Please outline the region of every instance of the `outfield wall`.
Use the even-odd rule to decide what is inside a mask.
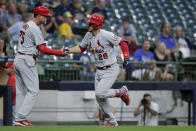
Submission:
[[[39,96],[31,114],[30,114],[29,118],[31,121],[38,122],[75,122],[82,121],[80,122],[96,121],[95,114],[96,110],[98,106],[94,96],[94,91],[69,91],[47,90],[41,90]],[[111,105],[117,110],[116,117],[118,121],[122,120],[123,121],[137,121],[138,118],[133,117],[133,113],[134,109],[138,106],[138,102],[141,100],[144,93],[150,93],[153,99],[159,104],[160,108],[160,113],[159,118],[161,122],[169,118],[178,118],[180,125],[186,125],[187,121],[188,107],[187,102],[183,101],[182,103],[180,99],[177,100],[177,104],[175,107],[175,102],[173,98],[172,91],[129,91],[130,96],[131,100],[131,104],[129,106],[125,106],[125,104],[121,102],[121,100],[117,98],[109,99]],[[173,105],[174,109],[170,114],[166,112],[172,110]],[[123,108],[123,114],[121,114],[121,105]]]

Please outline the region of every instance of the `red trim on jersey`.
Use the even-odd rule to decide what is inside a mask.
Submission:
[[[38,45],[37,47],[39,51],[45,54],[54,55],[62,56],[63,54],[64,53],[60,50],[57,50],[51,49],[47,47],[46,46],[45,42],[44,44]]]
[[[84,48],[79,45],[78,46],[80,49],[82,54],[86,49]]]
[[[126,42],[124,42],[124,38],[123,40],[122,38],[119,44],[121,47],[123,54],[124,58],[129,58],[129,50]]]

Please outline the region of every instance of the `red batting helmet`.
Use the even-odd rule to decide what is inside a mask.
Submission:
[[[98,29],[102,27],[103,23],[103,17],[97,14],[93,14],[89,16],[91,17],[88,19],[87,20],[88,23],[93,23],[94,24],[93,27],[94,29]]]
[[[44,6],[37,6],[39,7],[35,7],[34,12],[34,14],[37,14],[47,16],[52,16],[49,11],[48,7]]]

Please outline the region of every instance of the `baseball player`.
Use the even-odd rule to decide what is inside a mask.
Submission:
[[[17,126],[32,126],[32,125],[27,119],[28,114],[31,112],[33,106],[39,91],[39,82],[37,70],[35,64],[36,66],[36,58],[38,54],[39,51],[46,54],[53,55],[64,56],[66,53],[61,50],[54,50],[46,47],[45,41],[44,40],[43,35],[38,25],[45,24],[48,16],[49,18],[51,15],[48,8],[44,6],[39,6],[34,8],[34,18],[28,22],[23,25],[20,31],[19,41],[18,46],[18,52],[14,60],[14,65],[16,80],[16,108],[14,125]]]
[[[97,71],[96,69],[95,84],[95,92],[97,101],[99,105],[102,109],[103,110],[106,117],[106,121],[103,126],[118,126],[118,124],[110,108],[110,106],[107,98],[114,97],[119,97],[124,101],[126,105],[129,105],[130,101],[128,93],[128,90],[126,86],[122,86],[121,88],[116,90],[111,88],[117,78],[117,77],[119,73],[119,67],[117,63],[117,61],[114,50],[114,46],[120,45],[123,52],[124,58],[124,62],[123,64],[125,68],[128,64],[129,53],[127,44],[124,40],[110,32],[100,29],[101,28],[103,24],[103,17],[97,14],[92,14],[89,19],[87,19],[88,24],[89,22],[88,31],[82,41],[79,45],[68,49],[66,49],[67,54],[72,53],[81,53],[85,51],[87,47],[89,47],[96,61],[96,65]]]

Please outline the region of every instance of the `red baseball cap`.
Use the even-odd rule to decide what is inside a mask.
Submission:
[[[34,14],[37,14],[47,16],[52,16],[49,11],[48,7],[44,6],[37,6],[39,7],[35,7],[34,10]]]

